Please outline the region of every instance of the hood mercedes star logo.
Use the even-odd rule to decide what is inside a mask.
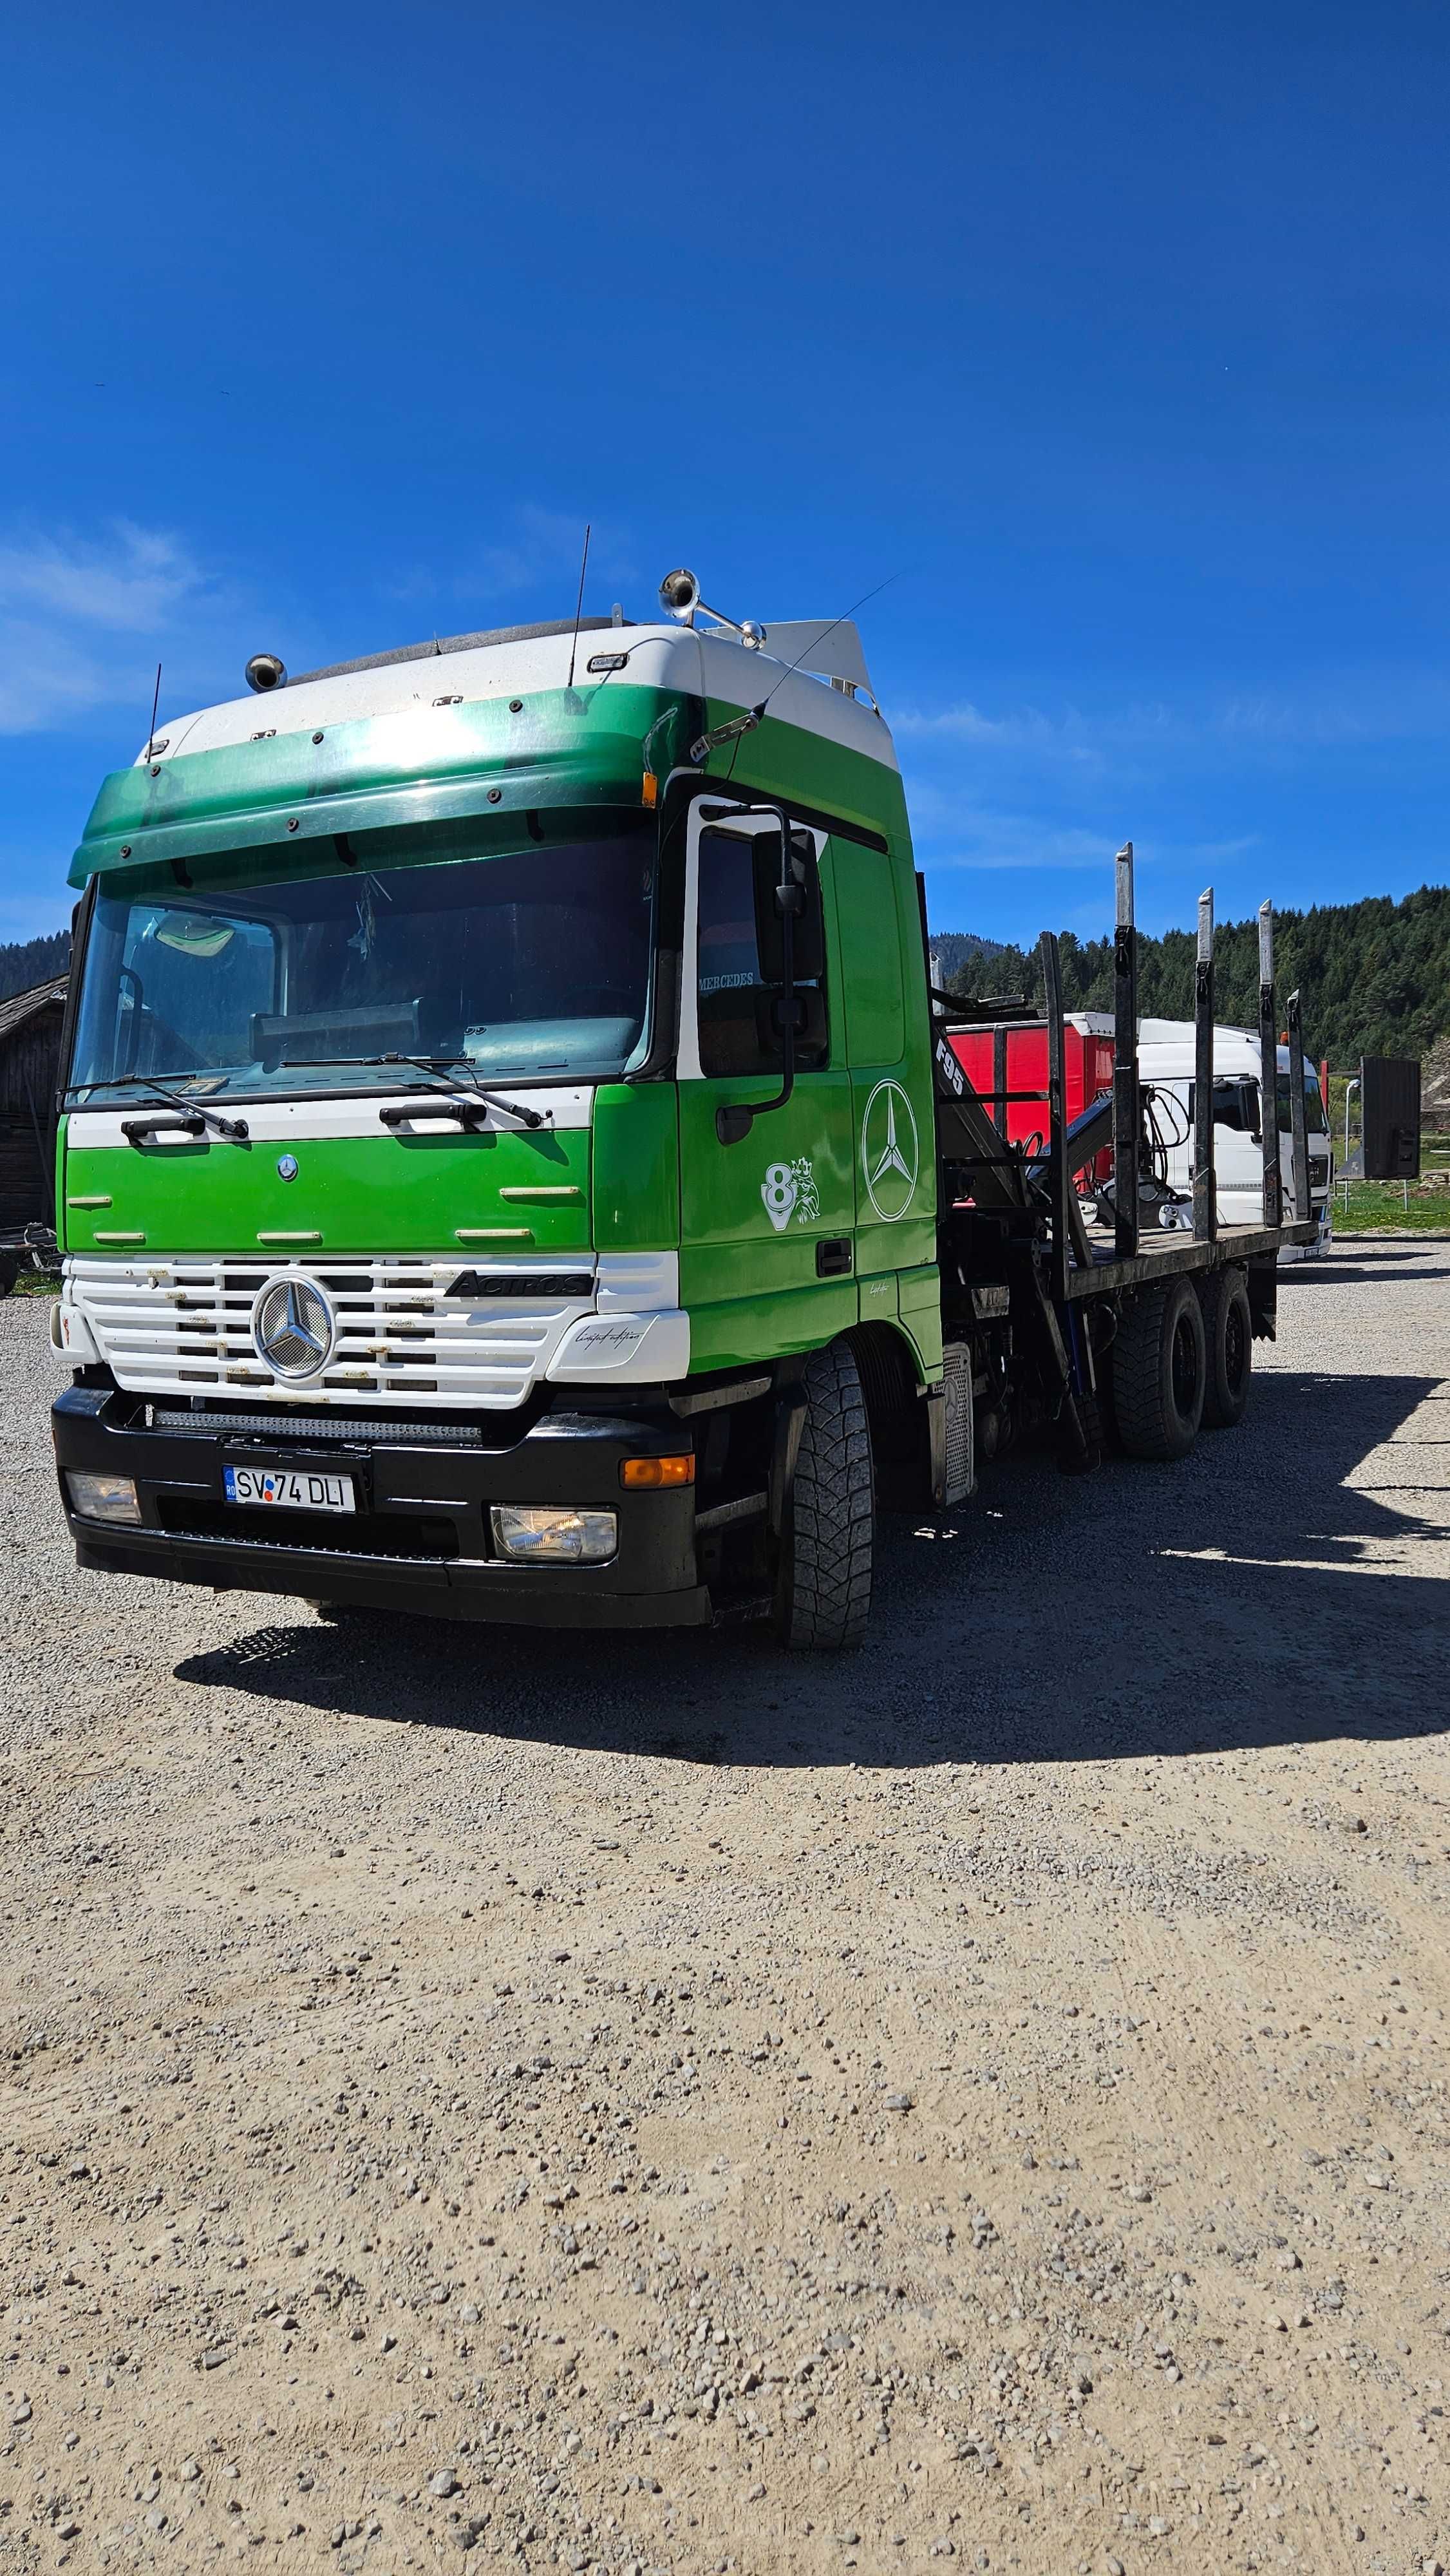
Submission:
[[[279,1177],[285,1182],[290,1182],[298,1176],[299,1166],[296,1157],[289,1152],[281,1155],[278,1159],[276,1169]]]

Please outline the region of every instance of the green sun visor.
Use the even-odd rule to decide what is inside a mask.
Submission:
[[[519,702],[497,698],[339,722],[315,732],[264,729],[250,741],[119,770],[103,783],[70,869],[70,883],[151,865],[185,869],[218,853],[266,848],[273,876],[278,852],[360,834],[405,831],[476,817],[480,826],[504,825],[516,841],[526,813],[567,808],[577,817],[598,806],[647,806],[644,771],[662,778],[683,762],[704,717],[702,700],[614,682],[537,693]]]

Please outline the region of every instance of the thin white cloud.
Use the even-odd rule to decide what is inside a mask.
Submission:
[[[1432,669],[1391,674],[1342,672],[1308,681],[1298,690],[1248,692],[1200,703],[1131,702],[1090,715],[1070,704],[1054,714],[1030,705],[991,713],[968,699],[931,711],[912,706],[892,718],[894,734],[924,747],[966,745],[980,756],[1062,763],[1080,770],[1173,754],[1178,761],[1232,747],[1241,758],[1256,749],[1275,755],[1406,740],[1442,739],[1450,716],[1450,678]]]
[[[0,735],[20,735],[64,725],[67,720],[105,702],[111,691],[105,663],[76,639],[30,621],[9,616],[0,609]]]
[[[491,539],[450,564],[446,574],[419,563],[388,585],[395,599],[435,604],[467,600],[469,625],[487,624],[493,604],[532,593],[540,616],[570,614],[577,592],[585,529],[584,518],[527,502],[508,513],[505,524]],[[592,528],[584,605],[585,613],[599,613],[600,597],[611,588],[616,594],[637,575],[620,535],[598,522]]]
[[[153,630],[201,586],[201,575],[173,537],[120,520],[102,542],[67,541],[45,536],[0,544],[0,609],[40,609],[69,622],[135,633]]]
[[[176,534],[122,520],[97,533],[0,528],[0,736],[90,728],[120,712],[137,749],[145,737],[158,661],[162,664],[161,723],[201,706],[243,695],[243,667],[249,652],[279,644],[294,669],[322,659],[311,620],[277,597],[260,601],[250,587],[204,568]]]
[[[63,728],[98,710],[134,705],[139,740],[149,711],[144,683],[156,660],[180,660],[189,673],[212,663],[221,601],[182,545],[172,534],[121,521],[99,536],[13,530],[0,544],[0,734],[17,735]]]

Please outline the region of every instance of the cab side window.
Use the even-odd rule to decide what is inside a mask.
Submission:
[[[1259,1085],[1252,1077],[1215,1079],[1212,1095],[1212,1118],[1215,1126],[1259,1138]],[[1196,1084],[1191,1081],[1187,1087],[1186,1115],[1191,1124],[1195,1115]]]
[[[704,830],[698,843],[697,1004],[701,1070],[706,1076],[771,1074],[781,1063],[782,986],[767,981],[760,954],[759,911],[771,865],[766,846],[753,836],[721,830]],[[824,992],[819,978],[798,989],[796,1062],[799,1070],[825,1063],[827,1051]],[[767,845],[778,870],[780,844],[777,836]],[[812,869],[813,902],[820,900]]]

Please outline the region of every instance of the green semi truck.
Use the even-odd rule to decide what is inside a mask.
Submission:
[[[521,1623],[645,1627],[768,1615],[790,1646],[849,1646],[867,1621],[877,1510],[964,1501],[985,1458],[1023,1434],[1055,1439],[1067,1467],[1090,1466],[1106,1440],[1164,1459],[1244,1409],[1253,1334],[1272,1331],[1280,1206],[1266,1161],[1263,1225],[1220,1230],[1208,1181],[1189,1208],[1156,1180],[1153,1119],[1136,1074],[1130,860],[1120,857],[1118,1042],[1114,1094],[1067,1123],[1053,941],[1042,942],[1051,1066],[1038,1138],[1009,1143],[1006,1093],[978,1094],[950,1046],[951,1003],[930,991],[920,894],[897,760],[849,620],[760,628],[710,612],[683,571],[667,578],[655,622],[589,618],[435,641],[292,678],[269,654],[248,664],[249,696],[156,725],[138,760],[102,785],[71,872],[81,889],[61,1076],[57,1206],[65,1275],[53,1333],[73,1372],[53,1414],[60,1489],[82,1566],[305,1597],[331,1613],[394,1608]],[[1108,1152],[1118,1196],[1086,1201],[1074,1179]]]

